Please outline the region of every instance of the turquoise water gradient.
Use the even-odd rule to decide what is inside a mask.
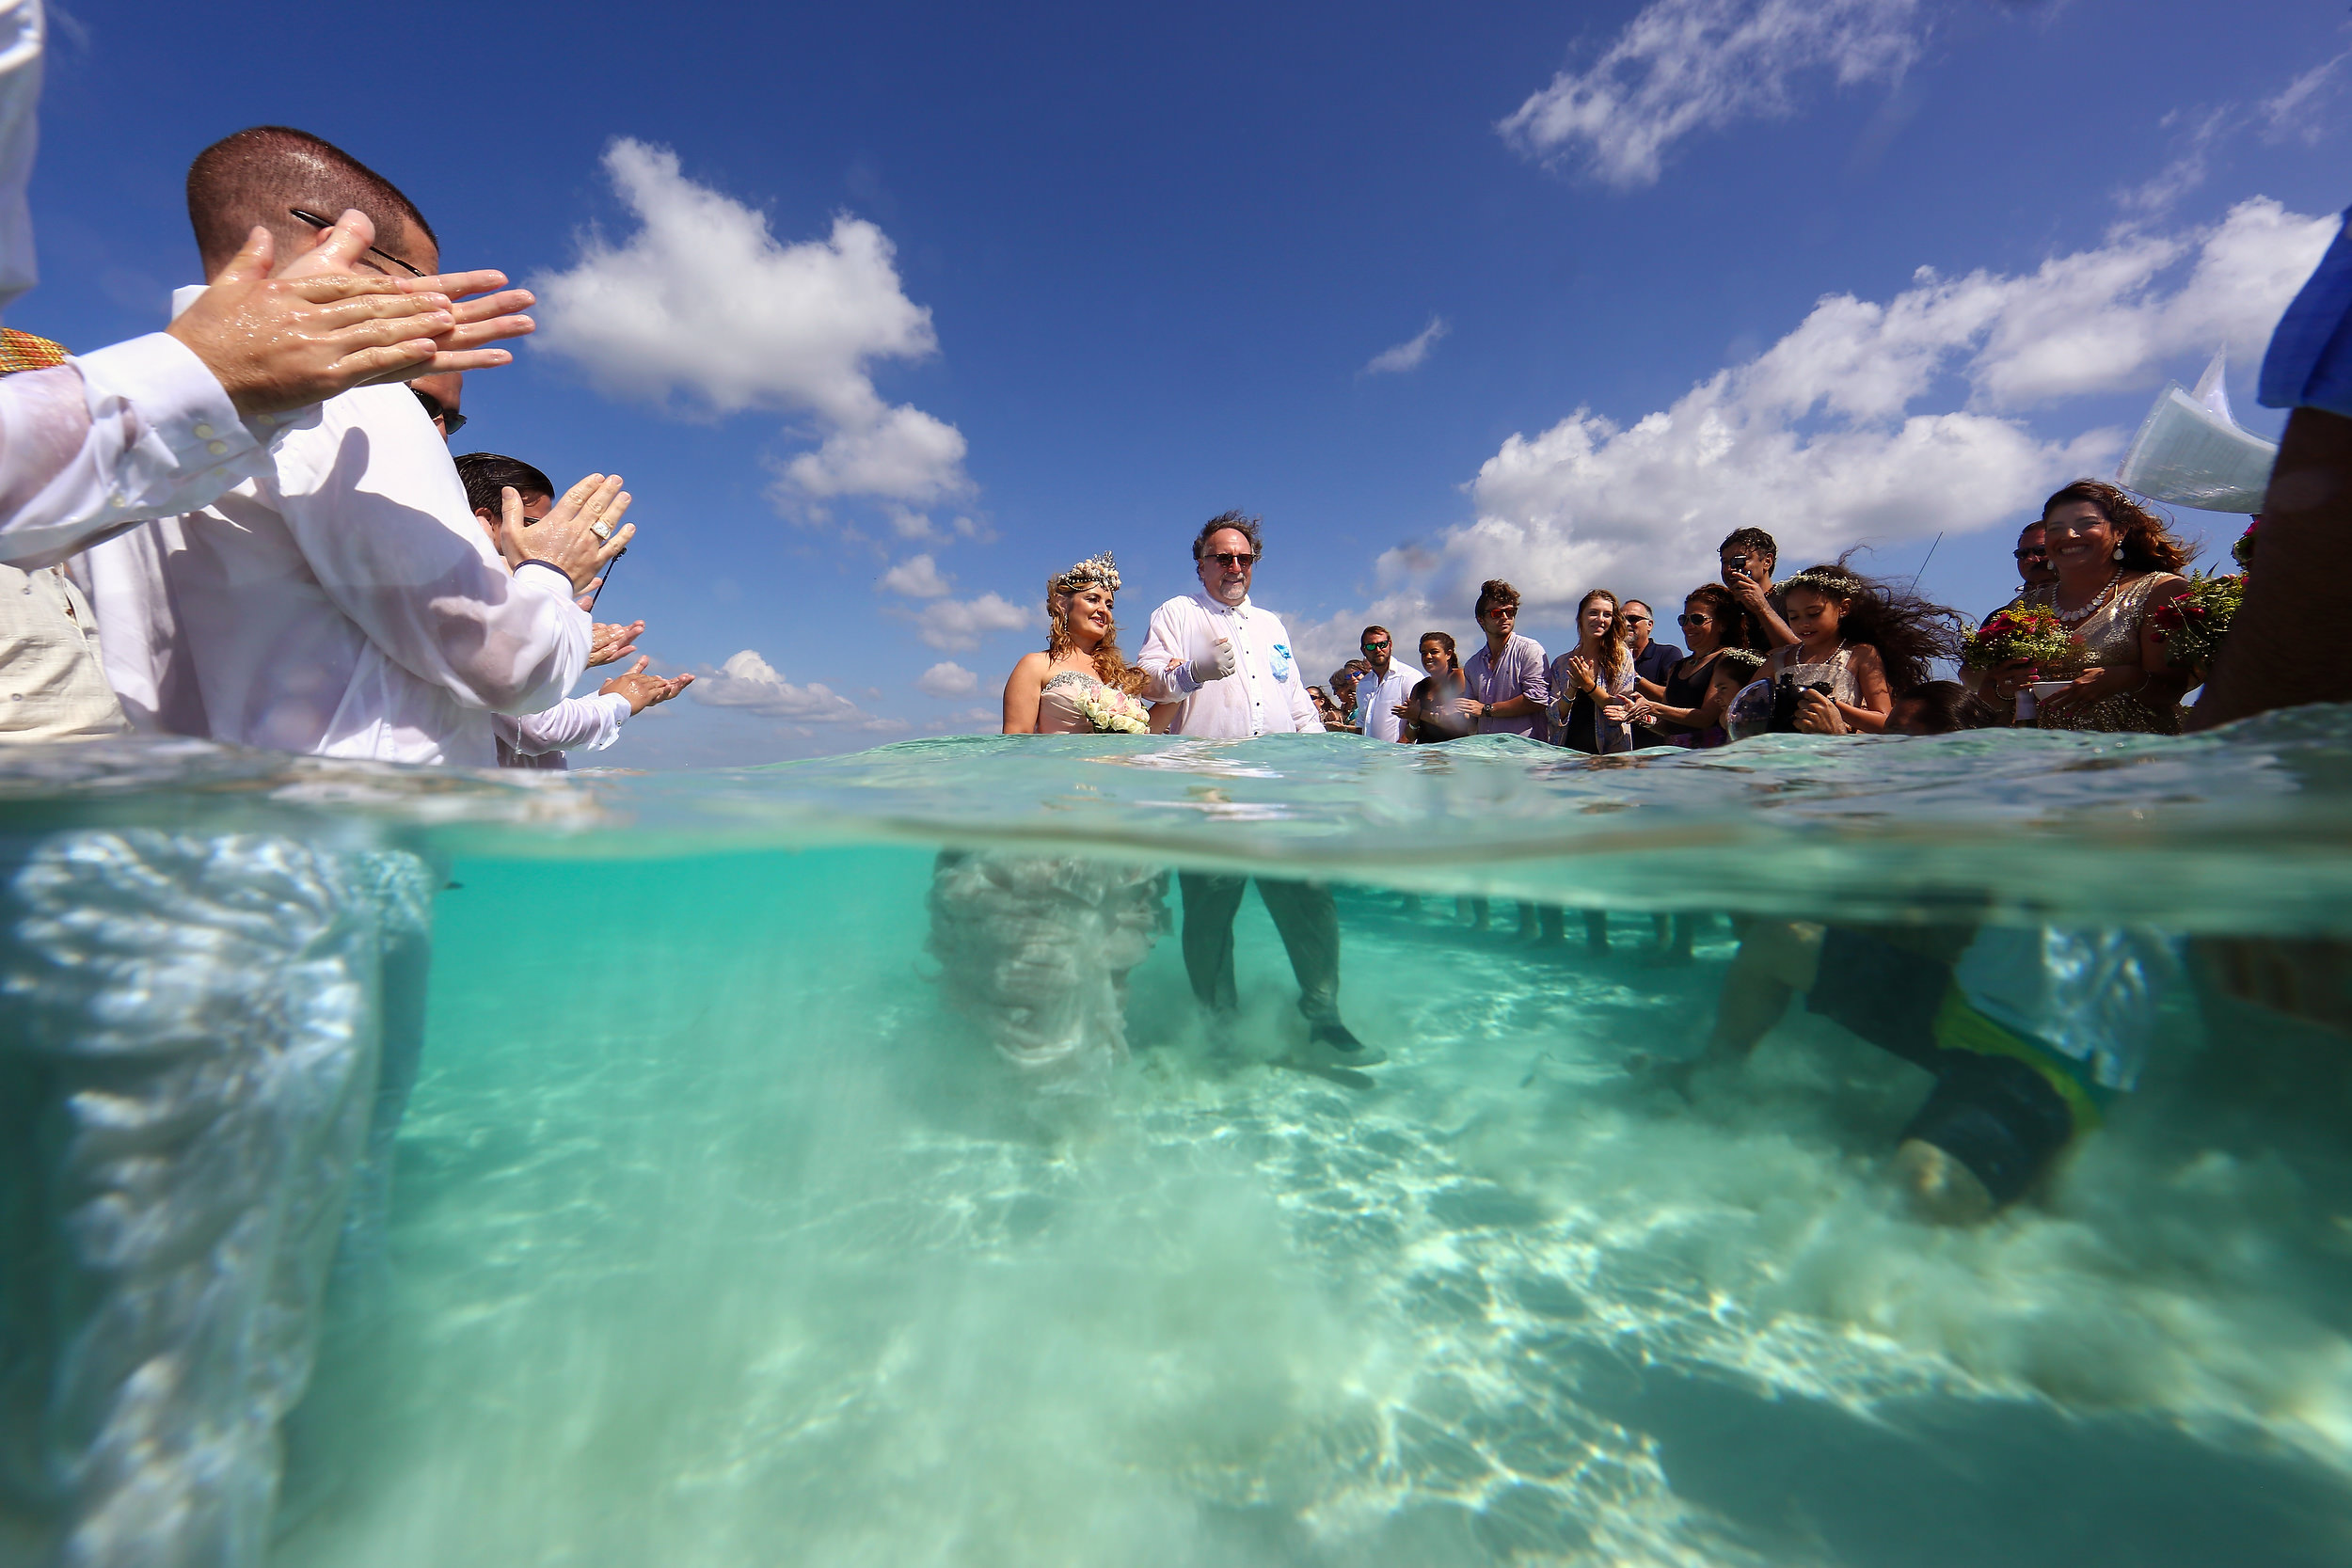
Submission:
[[[1221,1564],[2336,1564],[2352,1560],[2352,1189],[2342,1043],[2219,1002],[2171,1007],[2148,1077],[2044,1196],[1976,1231],[1924,1227],[1892,1198],[1883,1162],[1927,1076],[1800,1012],[1770,1037],[1743,1079],[1686,1101],[1625,1073],[1629,1054],[1694,1049],[1733,947],[1728,923],[1706,913],[1692,964],[1658,962],[1647,910],[2159,919],[2184,930],[2345,930],[2352,724],[2324,712],[2185,743],[2054,736],[1747,743],[1709,757],[1598,768],[1504,741],[1412,752],[1338,738],[1220,746],[1132,739],[932,742],[726,775],[518,780],[411,774],[155,749],[12,778],[11,817],[235,823],[422,843],[452,858],[437,909],[425,1070],[402,1134],[389,1307],[360,1351],[324,1375],[334,1475],[310,1481],[273,1562],[310,1565]],[[1223,1054],[1202,1038],[1172,934],[1132,976],[1129,1062],[1104,1103],[1041,1106],[936,996],[924,903],[940,843],[1327,876],[1340,885],[1344,1015],[1391,1057],[1363,1091],[1268,1065],[1300,1032],[1278,938],[1254,896],[1240,925],[1241,1039]],[[1539,949],[1457,924],[1454,893],[1535,896],[1616,910],[1610,954]]]

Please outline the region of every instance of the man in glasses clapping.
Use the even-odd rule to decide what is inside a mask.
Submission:
[[[1152,701],[1180,703],[1173,734],[1232,739],[1325,730],[1297,667],[1287,630],[1279,617],[1249,602],[1254,565],[1263,551],[1259,518],[1230,511],[1202,525],[1192,548],[1201,592],[1170,599],[1154,611],[1138,658]],[[1339,1018],[1339,930],[1333,896],[1324,884],[1260,878],[1258,887],[1285,947],[1301,991],[1298,1006],[1309,1022],[1308,1056],[1293,1063],[1319,1070],[1372,1065],[1386,1057],[1359,1041]],[[1229,1036],[1237,1009],[1233,922],[1249,879],[1239,875],[1183,872],[1179,878],[1184,905],[1183,949],[1189,980],[1217,1036]]]

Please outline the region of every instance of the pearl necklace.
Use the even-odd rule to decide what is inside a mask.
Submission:
[[[2084,623],[2105,606],[2123,575],[2119,567],[2088,604],[2080,610],[2070,613],[2058,605],[2058,586],[2053,585],[2051,605],[2062,626],[2071,629]]]

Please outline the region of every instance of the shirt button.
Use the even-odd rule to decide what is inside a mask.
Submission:
[[[228,450],[226,443],[216,440],[209,443],[208,450],[212,454],[216,456],[225,454]]]
[[[210,439],[215,435],[215,429],[208,423],[199,423],[194,428],[194,435],[200,439]]]

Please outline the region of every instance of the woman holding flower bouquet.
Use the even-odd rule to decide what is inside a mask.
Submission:
[[[930,896],[930,951],[940,963],[942,994],[949,1006],[978,1022],[1001,1057],[1041,1092],[1100,1094],[1127,1053],[1124,1022],[1126,976],[1168,927],[1166,871],[1079,858],[949,850],[938,857]],[[1120,578],[1107,553],[1078,563],[1048,580],[1049,647],[1023,657],[1005,684],[1004,735],[1164,734],[1175,705],[1149,708],[1137,698],[1144,675],[1126,664],[1117,644],[1113,610]]]
[[[1108,553],[1082,562],[1049,580],[1046,597],[1049,635],[1047,649],[1025,656],[1010,673],[1004,689],[1002,734],[1166,733],[1179,705],[1163,703],[1147,707],[1139,696],[1145,678],[1142,672],[1127,665],[1116,641],[1115,600],[1120,580],[1113,559]]]
[[[2190,676],[2169,660],[2154,612],[2189,587],[2180,573],[2190,554],[2158,519],[2112,484],[2083,479],[2051,495],[2043,510],[2044,540],[2057,582],[2025,590],[2009,609],[2030,633],[2061,632],[2072,645],[2070,653],[2005,658],[1972,670],[1979,694],[2006,704],[2027,681],[2066,680],[2071,684],[2038,704],[2040,727],[2122,733],[2180,734],[2179,701]]]

